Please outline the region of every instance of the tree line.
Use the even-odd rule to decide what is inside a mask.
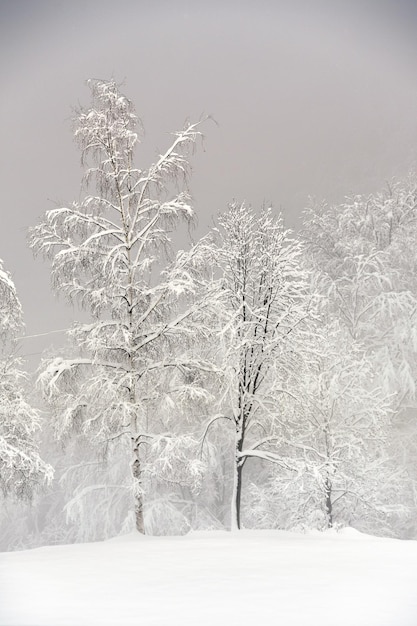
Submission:
[[[182,223],[191,224],[196,219],[188,189],[191,151],[200,138],[203,120],[186,126],[147,170],[135,165],[141,125],[133,106],[114,81],[89,81],[91,106],[77,110],[73,128],[84,168],[83,200],[46,212],[41,222],[30,230],[30,248],[50,262],[53,289],[89,313],[89,321],[73,325],[62,353],[42,359],[36,381],[44,419],[25,388],[23,366],[14,353],[23,315],[12,279],[0,264],[0,327],[2,340],[0,394],[0,484],[4,500],[2,542],[14,546],[25,536],[28,544],[100,539],[135,528],[142,533],[167,534],[202,528],[268,528],[301,529],[350,525],[369,533],[405,537],[416,536],[416,402],[417,301],[416,264],[417,182],[413,176],[387,186],[380,194],[348,198],[339,206],[314,203],[305,211],[302,230],[297,236],[285,229],[282,218],[267,206],[257,211],[243,203],[231,203],[208,234],[184,250],[174,250],[172,234]],[[18,528],[9,521],[18,515]]]

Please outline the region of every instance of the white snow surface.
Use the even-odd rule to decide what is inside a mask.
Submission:
[[[104,542],[48,547],[18,552],[0,554],[0,625],[5,626],[87,626],[100,625],[239,626],[269,624],[281,626],[417,626],[417,542],[370,537],[349,529],[336,532],[299,534],[279,531],[195,532],[183,537],[147,537],[128,535]]]

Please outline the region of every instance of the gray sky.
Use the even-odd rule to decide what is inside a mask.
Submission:
[[[182,127],[185,118],[196,119],[203,113],[212,115],[218,123],[206,125],[204,150],[199,150],[193,162],[194,172],[191,187],[199,220],[199,234],[209,227],[212,215],[222,211],[232,199],[244,200],[256,206],[265,201],[284,211],[288,224],[295,227],[309,195],[337,202],[350,193],[368,193],[380,189],[389,178],[406,174],[415,164],[417,145],[417,3],[413,0],[266,0],[226,2],[187,0],[118,1],[0,0],[0,62],[1,202],[0,256],[15,280],[24,309],[28,335],[66,327],[78,314],[50,293],[48,267],[40,260],[34,261],[26,245],[26,228],[36,223],[45,210],[79,198],[81,172],[79,157],[70,133],[71,106],[88,103],[89,93],[84,83],[89,77],[125,80],[124,93],[134,101],[147,133],[138,154],[139,166],[146,166],[171,140],[168,133]],[[23,353],[37,352],[46,341],[24,341]]]

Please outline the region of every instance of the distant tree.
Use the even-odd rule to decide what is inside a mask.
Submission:
[[[181,253],[172,261],[170,234],[181,221],[190,222],[194,216],[186,186],[189,171],[188,152],[199,136],[198,124],[189,124],[183,131],[175,133],[173,144],[147,169],[137,169],[134,163],[140,125],[132,104],[119,90],[114,81],[87,81],[92,93],[91,108],[79,110],[75,119],[75,137],[80,147],[85,168],[84,187],[87,194],[81,202],[47,212],[43,222],[31,230],[31,247],[52,261],[52,278],[55,289],[86,308],[91,313],[91,323],[76,325],[70,333],[80,351],[80,356],[54,359],[46,363],[39,379],[45,395],[57,413],[57,436],[64,441],[74,429],[98,442],[115,442],[119,439],[130,448],[131,462],[130,467],[137,531],[145,532],[143,505],[143,448],[148,447],[152,437],[167,428],[151,409],[161,397],[170,396],[173,413],[176,406],[201,391],[195,371],[210,370],[210,364],[191,356],[188,349],[190,336],[198,342],[198,336],[207,332],[206,314],[216,306],[216,297],[202,292],[188,269],[193,252]]]
[[[321,291],[329,296],[329,306],[354,339],[362,342],[377,364],[385,389],[397,395],[397,408],[415,406],[417,372],[415,368],[417,348],[417,283],[414,252],[417,241],[417,183],[414,177],[387,186],[383,192],[366,197],[355,196],[339,206],[314,205],[306,212],[303,237],[314,266],[322,277]]]
[[[404,514],[402,502],[396,495],[401,492],[404,475],[389,452],[391,433],[391,406],[392,396],[381,388],[372,359],[368,358],[364,346],[355,340],[334,315],[329,315],[326,298],[322,297],[315,304],[315,319],[310,321],[308,331],[304,334],[305,348],[309,358],[300,364],[297,382],[292,392],[297,401],[292,413],[280,402],[282,419],[278,428],[275,453],[284,459],[290,459],[297,472],[284,471],[273,466],[266,468],[249,487],[251,502],[248,521],[254,526],[289,529],[314,528],[323,529],[332,527],[352,525],[365,532],[392,533],[391,519],[393,511]]]
[[[280,397],[291,401],[291,386],[302,358],[302,342],[299,330],[307,316],[307,275],[301,264],[301,246],[283,227],[281,218],[275,219],[271,209],[264,209],[258,214],[243,204],[234,203],[219,219],[211,239],[204,242],[208,256],[220,270],[225,290],[228,296],[226,305],[228,320],[222,327],[219,335],[223,343],[223,362],[224,382],[219,411],[207,424],[205,438],[214,422],[223,420],[231,422],[233,433],[233,485],[231,523],[233,528],[241,528],[241,513],[243,468],[249,459],[258,459],[278,464],[285,471],[294,472],[296,468],[291,458],[280,456],[276,447],[280,424],[287,418],[280,414]]]
[[[378,499],[378,488],[383,484],[388,491],[392,470],[387,452],[391,411],[391,395],[380,388],[371,359],[367,358],[364,346],[354,341],[345,328],[341,327],[337,319],[325,322],[322,318],[321,325],[317,325],[315,334],[317,362],[301,385],[300,390],[306,400],[304,407],[304,431],[299,431],[296,446],[304,461],[304,468],[301,479],[303,485],[302,492],[309,495],[310,509],[318,520],[321,513],[321,526],[348,525],[358,518],[358,511],[375,523],[377,517],[381,517],[377,511],[382,508],[383,501]]]
[[[36,486],[51,479],[53,469],[40,458],[35,438],[36,432],[40,427],[40,415],[25,399],[24,386],[25,375],[21,367],[21,362],[15,355],[17,334],[23,330],[21,305],[18,298],[14,284],[9,273],[4,270],[2,261],[0,260],[0,377],[0,489],[4,495],[13,495],[19,498],[31,497]]]
[[[396,526],[407,525],[417,503],[415,496],[417,474],[411,470],[415,456],[414,442],[417,432],[417,423],[415,419],[416,400],[417,356],[417,283],[415,269],[415,249],[417,242],[417,183],[415,177],[411,176],[405,180],[394,182],[381,192],[367,197],[355,196],[338,206],[314,205],[307,211],[303,235],[312,264],[321,277],[317,290],[328,299],[329,312],[362,348],[364,360],[372,365],[375,388],[379,387],[385,396],[390,397],[391,417],[384,450],[379,452],[387,463],[379,469],[380,476],[385,476],[385,489],[381,488],[374,500],[381,510],[402,512],[400,516],[390,515]],[[372,489],[376,495],[377,481],[373,481]],[[395,484],[386,477],[395,476]],[[371,480],[367,488],[370,493]]]

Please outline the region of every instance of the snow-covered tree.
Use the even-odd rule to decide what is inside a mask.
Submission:
[[[25,400],[24,385],[25,375],[21,367],[21,360],[15,357],[16,339],[23,328],[21,307],[14,284],[9,273],[4,270],[2,261],[0,260],[0,406],[0,489],[4,495],[13,495],[21,498],[30,497],[38,484],[50,480],[52,476],[52,468],[40,458],[35,437],[40,425],[40,414]]]
[[[371,359],[367,359],[363,346],[353,340],[345,328],[335,319],[316,327],[315,337],[317,362],[301,385],[306,400],[304,408],[305,429],[299,433],[298,449],[302,454],[305,465],[301,479],[303,492],[309,495],[310,508],[316,515],[320,512],[325,527],[352,523],[358,511],[375,521],[375,513],[379,505],[376,485],[384,484],[388,490],[389,476],[392,472],[387,453],[390,418],[390,396],[380,388]]]
[[[306,213],[304,232],[307,247],[315,267],[322,277],[321,291],[330,297],[329,304],[355,340],[363,342],[377,364],[382,376],[386,390],[397,394],[397,407],[415,405],[416,390],[417,308],[417,286],[414,251],[417,241],[417,183],[414,177],[387,186],[383,192],[366,197],[356,196],[338,206],[314,205]]]
[[[389,453],[391,409],[391,396],[382,390],[372,360],[366,357],[364,346],[353,340],[346,328],[333,316],[327,316],[326,298],[320,298],[315,308],[315,319],[310,321],[308,331],[304,334],[309,359],[300,364],[298,383],[293,392],[297,399],[296,414],[292,416],[287,407],[285,424],[280,424],[275,450],[282,458],[291,459],[298,472],[292,473],[273,466],[264,468],[263,473],[249,486],[252,505],[249,514],[249,522],[254,526],[266,528],[301,529],[352,525],[365,532],[393,533],[391,516],[395,509],[404,516],[401,497],[396,497],[404,475]]]
[[[401,511],[403,522],[396,518],[397,526],[407,521],[416,505],[415,492],[417,474],[410,472],[410,456],[416,458],[412,443],[417,434],[416,408],[417,306],[417,285],[415,271],[415,249],[417,242],[417,183],[414,176],[394,183],[381,192],[367,197],[355,196],[339,206],[317,205],[311,207],[306,214],[304,235],[311,260],[319,276],[318,291],[327,298],[329,313],[350,335],[363,352],[363,360],[371,364],[375,388],[380,386],[384,395],[391,400],[391,428],[385,439],[385,450],[379,454],[386,462],[379,467],[379,474],[384,477],[385,485],[374,499],[381,512],[392,510]],[[368,481],[368,495],[372,489],[376,495],[378,481]]]
[[[166,424],[152,410],[162,397],[169,398],[172,415],[193,396],[204,393],[194,372],[211,369],[210,364],[189,355],[190,336],[196,341],[208,332],[207,315],[216,305],[216,296],[203,291],[189,270],[194,252],[180,252],[172,261],[170,234],[181,221],[190,222],[194,216],[186,186],[189,170],[188,153],[200,135],[197,124],[189,124],[174,136],[173,144],[147,169],[138,169],[134,163],[140,125],[131,101],[121,94],[115,82],[92,80],[88,82],[92,96],[91,108],[79,110],[75,119],[75,137],[80,147],[85,168],[84,187],[86,195],[80,202],[48,211],[43,222],[31,230],[31,247],[52,261],[52,281],[57,292],[82,305],[91,315],[91,323],[77,324],[70,333],[80,351],[78,356],[57,358],[45,364],[39,379],[46,398],[54,406],[57,417],[56,435],[64,441],[75,428],[98,443],[115,442],[119,439],[130,448],[136,529],[145,533],[143,505],[143,457],[141,450],[148,447],[153,436],[166,430]]]
[[[274,217],[271,209],[264,209],[258,214],[243,204],[234,203],[220,219],[211,239],[203,242],[208,253],[220,269],[227,300],[228,321],[223,326],[219,335],[223,343],[223,358],[224,383],[219,412],[208,423],[205,436],[214,422],[221,420],[232,422],[233,486],[231,520],[232,528],[241,528],[242,472],[248,459],[259,459],[276,463],[285,471],[296,471],[292,460],[281,456],[276,449],[278,427],[285,418],[280,412],[280,398],[291,399],[291,385],[296,377],[302,351],[302,343],[299,331],[307,315],[307,276],[301,265],[301,245],[283,228],[282,219]]]

